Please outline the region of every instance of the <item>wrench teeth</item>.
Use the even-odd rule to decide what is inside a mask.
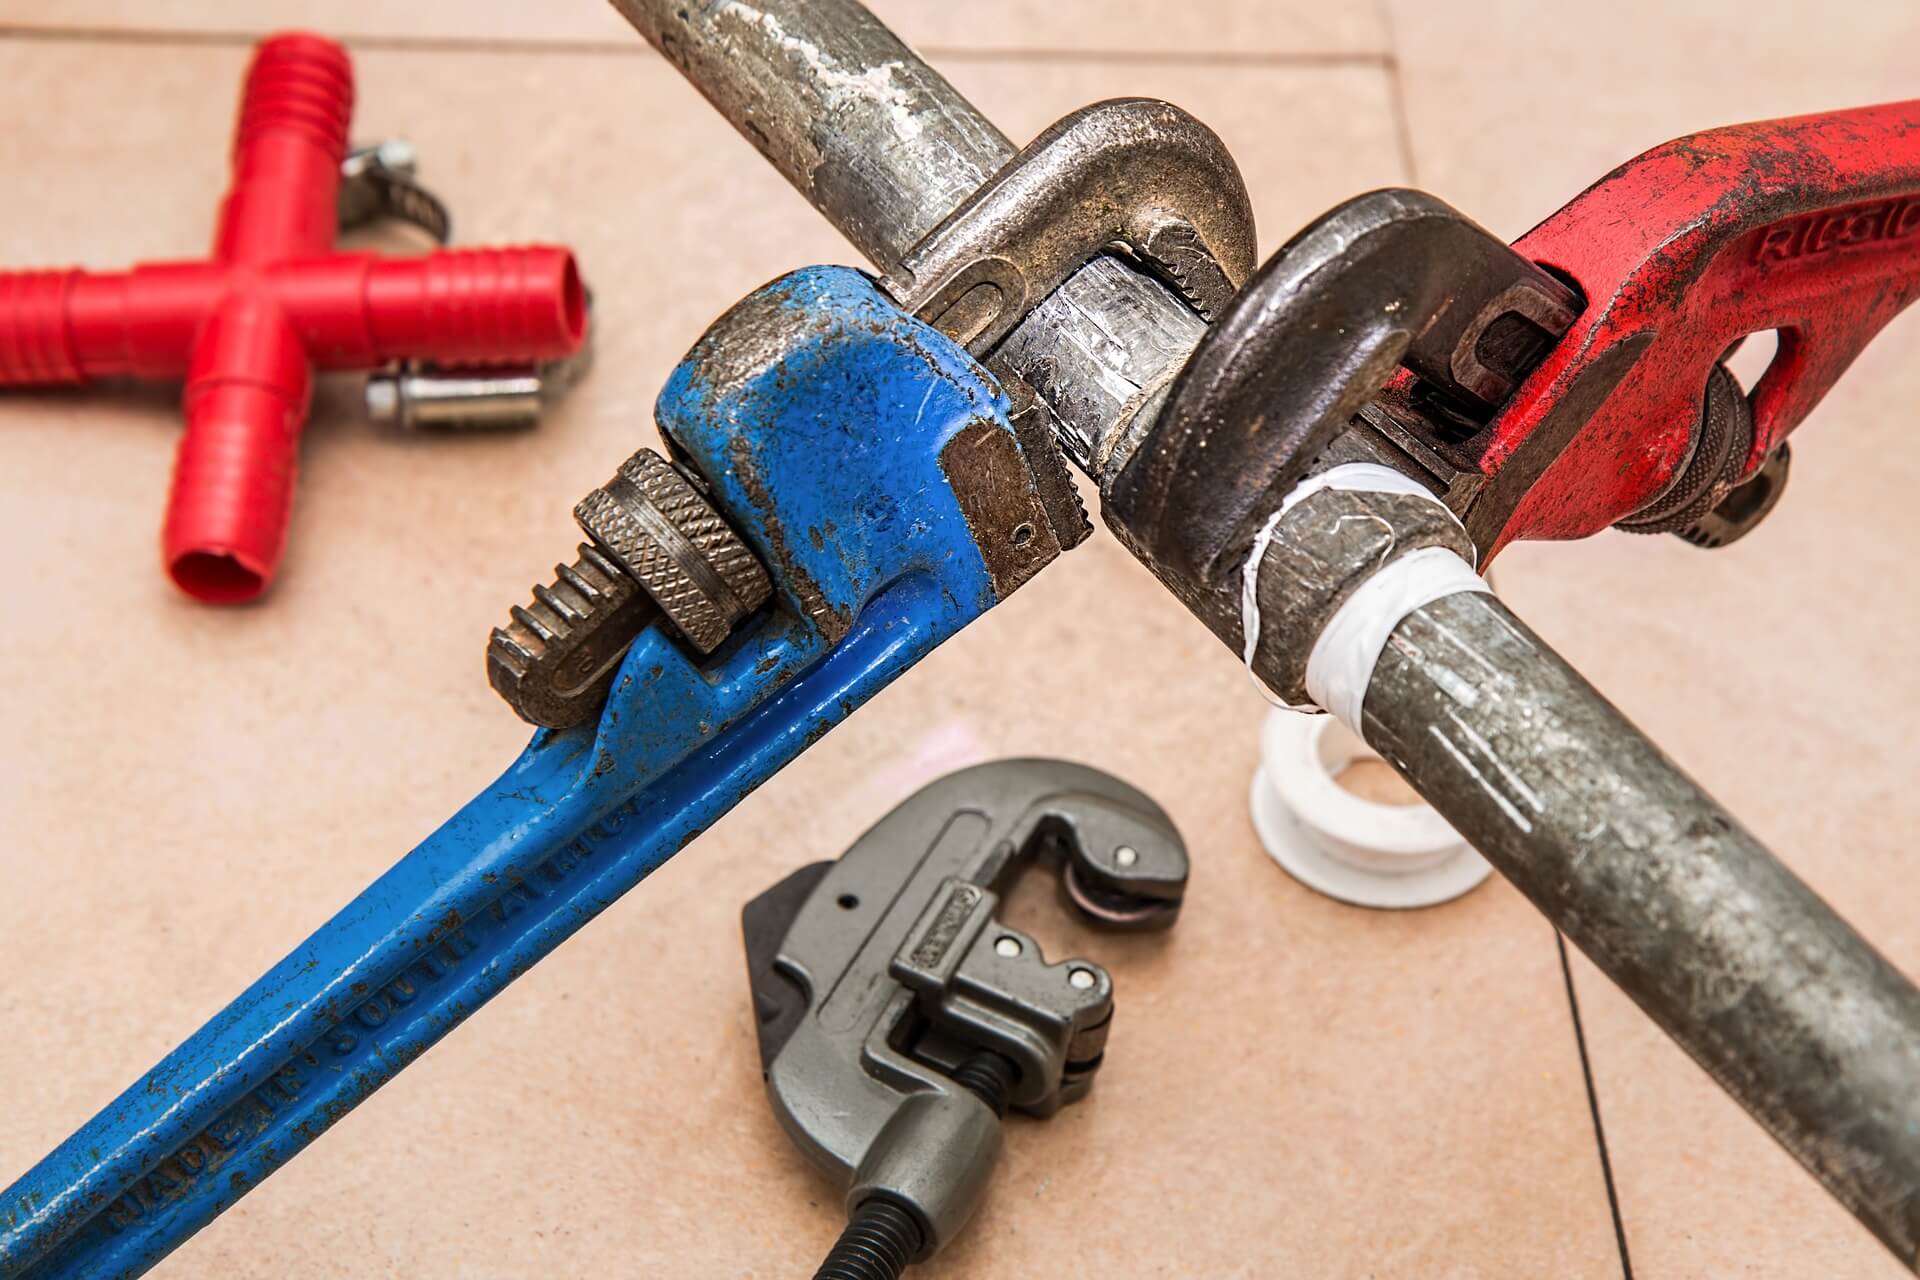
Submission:
[[[1185,269],[1175,264],[1168,263],[1163,265],[1169,279],[1186,302],[1204,319],[1212,323],[1216,318],[1212,310],[1191,283],[1188,273]]]
[[[522,719],[544,727],[565,728],[597,717],[623,656],[635,637],[658,617],[658,610],[640,589],[596,549],[582,543],[575,563],[555,566],[554,582],[533,586],[531,604],[511,606],[509,626],[491,631],[487,657],[489,681]]]
[[[1163,225],[1134,248],[1141,261],[1178,293],[1188,306],[1210,323],[1216,320],[1235,291],[1233,283],[1226,270],[1210,254],[1194,228],[1186,223],[1172,222]]]
[[[490,659],[510,665],[515,675],[524,677],[526,665],[537,656],[536,651],[522,644],[516,636],[506,629],[494,628],[490,635],[489,651]]]
[[[530,635],[543,644],[552,642],[559,635],[559,629],[548,625],[544,617],[523,607],[515,605],[509,612],[517,630]],[[516,646],[523,652],[533,653],[534,649],[514,637]]]
[[[655,452],[643,448],[623,462],[609,485],[593,491],[576,508],[576,518],[594,542],[581,544],[575,563],[556,565],[552,582],[532,587],[530,605],[512,607],[509,625],[490,633],[487,662],[490,682],[521,718],[544,727],[565,728],[595,720],[608,697],[626,651],[645,628],[665,617],[696,648],[710,653],[746,615],[764,604],[771,594],[771,581],[757,558],[724,521],[691,478]]]
[[[562,622],[571,623],[577,620],[583,612],[576,608],[551,586],[537,585],[531,590],[537,604],[545,606],[547,612],[559,618]]]
[[[573,566],[563,564],[555,566],[556,589],[563,584],[580,603],[577,607],[584,614],[607,595],[594,581]],[[584,559],[601,560],[598,552],[583,544],[580,549]],[[612,576],[612,571],[603,564],[597,566],[602,571],[596,576],[604,580]]]
[[[1193,255],[1183,257],[1155,255],[1150,259],[1162,276],[1191,308],[1210,324],[1218,319],[1217,309],[1212,302],[1222,287],[1230,289],[1222,272],[1197,249]]]

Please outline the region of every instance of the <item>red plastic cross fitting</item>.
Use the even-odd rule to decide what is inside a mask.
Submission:
[[[289,521],[300,433],[308,412],[313,371],[370,368],[409,359],[468,365],[557,359],[578,351],[588,326],[584,290],[571,252],[551,246],[441,251],[410,259],[335,252],[336,204],[353,98],[351,63],[342,47],[317,36],[291,32],[258,45],[245,82],[233,148],[233,180],[223,205],[211,260],[144,264],[118,274],[63,270],[0,273],[0,387],[74,385],[104,377],[183,378],[187,428],[180,441],[162,540],[165,567],[182,590],[206,602],[231,603],[254,599],[266,589],[282,555]]]

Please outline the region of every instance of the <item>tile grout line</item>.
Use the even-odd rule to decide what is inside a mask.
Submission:
[[[1302,69],[1391,68],[1391,54],[1377,51],[1321,51],[1249,53],[1229,50],[1160,51],[1117,49],[990,48],[930,45],[920,47],[930,59],[969,62],[1107,62],[1166,65],[1277,67]],[[345,33],[331,36],[350,47],[386,52],[413,52],[651,56],[652,49],[636,36],[632,41],[592,39],[537,40],[508,37],[447,37]],[[269,30],[70,27],[0,23],[0,39],[53,43],[87,43],[229,47],[250,46],[268,34]]]
[[[1557,928],[1554,933],[1597,1149],[1624,1280],[1634,1280],[1623,1219],[1604,1130],[1593,1072],[1564,935]]]
[[[1399,157],[1407,184],[1414,187],[1419,185],[1418,167],[1413,144],[1397,41],[1397,32],[1387,0],[1375,0],[1374,8],[1381,27],[1386,50],[1383,66],[1387,74],[1390,106],[1394,124]]]

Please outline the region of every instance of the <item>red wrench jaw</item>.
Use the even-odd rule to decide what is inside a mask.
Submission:
[[[1584,538],[1644,509],[1666,489],[1690,457],[1708,375],[1731,346],[1751,333],[1778,330],[1780,351],[1751,396],[1754,429],[1735,478],[1751,477],[1815,406],[1871,338],[1920,291],[1920,100],[1712,130],[1654,148],[1608,175],[1515,244],[1518,251],[1578,286],[1588,304],[1556,346],[1467,450],[1486,479],[1466,518],[1486,558],[1513,540]]]
[[[1579,320],[1557,350],[1527,379],[1487,429],[1478,467],[1488,478],[1463,518],[1486,564],[1514,540],[1561,541],[1590,537],[1648,505],[1672,484],[1689,457],[1712,357],[1701,360],[1698,374],[1664,375],[1670,390],[1660,403],[1644,403],[1631,424],[1617,422],[1609,406],[1647,373],[1646,365],[1655,335],[1637,332],[1593,355],[1572,345],[1581,328]]]

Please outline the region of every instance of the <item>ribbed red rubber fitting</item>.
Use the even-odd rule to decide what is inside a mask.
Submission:
[[[77,384],[85,381],[79,366],[68,325],[67,301],[75,280],[82,274],[76,270],[0,272],[0,386]]]
[[[411,259],[380,259],[370,265],[366,287],[367,322],[375,345],[383,354],[400,354],[451,362],[505,362],[556,359],[578,351],[588,326],[585,292],[573,253],[558,247],[532,246],[500,249],[483,248],[442,251]]]
[[[272,36],[258,44],[247,75],[234,142],[235,155],[243,157],[252,143],[281,131],[299,132],[336,162],[345,156],[354,94],[351,63],[345,49],[328,39],[302,31]]]
[[[272,582],[285,546],[297,471],[300,431],[307,409],[312,377],[304,352],[278,308],[257,299],[235,296],[210,318],[194,353],[185,391],[187,426],[179,444],[161,545],[168,573],[182,590],[206,603],[239,604],[259,597]]]

